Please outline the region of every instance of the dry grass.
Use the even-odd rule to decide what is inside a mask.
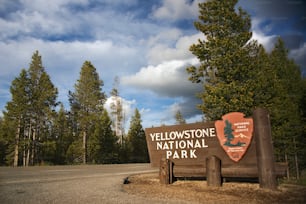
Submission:
[[[304,186],[282,184],[274,191],[260,188],[258,183],[234,182],[229,182],[223,183],[222,187],[207,187],[206,181],[198,181],[183,180],[177,181],[170,185],[166,185],[160,184],[158,175],[154,174],[142,174],[129,177],[130,184],[122,186],[127,193],[138,195],[154,197],[162,199],[177,200],[184,202],[197,203],[254,203],[258,204],[265,203],[306,203],[306,187]]]

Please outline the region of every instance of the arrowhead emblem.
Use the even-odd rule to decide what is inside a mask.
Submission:
[[[232,112],[222,116],[222,120],[215,121],[215,126],[217,134],[218,139],[220,144],[232,161],[238,162],[243,156],[246,152],[251,142],[253,130],[253,118],[244,118],[245,114],[238,112]]]

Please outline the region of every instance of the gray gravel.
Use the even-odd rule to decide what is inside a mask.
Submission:
[[[29,167],[25,168],[21,167],[16,168],[0,167],[0,204],[21,203],[27,203],[31,204],[40,203],[63,203],[67,204],[72,203],[147,203],[177,203],[177,201],[161,200],[154,198],[150,198],[145,195],[139,196],[129,194],[123,191],[123,180],[128,176],[134,174],[154,172],[158,173],[158,169],[151,168],[149,164],[122,164],[118,165],[97,165],[63,166],[39,167]]]

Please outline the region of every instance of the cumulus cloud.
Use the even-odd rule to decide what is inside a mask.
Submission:
[[[298,49],[291,50],[289,54],[290,57],[294,59],[296,63],[297,63],[301,66],[302,72],[302,74],[305,78],[306,76],[306,43],[302,44]]]
[[[64,103],[67,108],[68,100],[68,91],[74,89],[73,86],[79,77],[80,70],[85,60],[90,60],[97,70],[101,79],[104,81],[105,86],[102,90],[110,89],[111,84],[114,77],[125,73],[131,73],[136,70],[138,65],[143,63],[143,59],[138,57],[141,51],[133,47],[125,46],[123,45],[119,46],[110,41],[99,41],[87,42],[75,41],[71,42],[57,41],[44,41],[40,39],[27,38],[21,41],[16,41],[8,43],[0,42],[0,61],[2,62],[1,67],[0,77],[8,83],[18,76],[22,68],[28,68],[31,61],[31,57],[35,50],[38,50],[42,58],[43,65],[50,76],[52,81],[59,91],[59,96],[58,100]],[[9,86],[1,83],[1,88],[4,88],[8,94],[9,92]],[[117,64],[117,59],[122,60],[122,63]],[[2,98],[8,98],[6,93]]]
[[[199,39],[205,40],[205,36],[194,29],[191,22],[197,19],[198,13],[198,3],[203,1],[178,0],[148,1],[128,0],[124,1],[58,0],[47,1],[35,0],[27,0],[11,1],[7,0],[0,3],[0,61],[1,65],[0,80],[0,110],[4,108],[5,102],[9,100],[9,86],[14,77],[17,77],[21,69],[29,66],[33,52],[37,49],[42,56],[43,64],[55,85],[59,90],[59,101],[68,103],[67,94],[71,89],[78,78],[80,69],[85,60],[90,60],[96,68],[105,85],[103,89],[107,94],[111,87],[112,81],[115,76],[119,76],[123,85],[122,94],[127,105],[126,109],[130,110],[137,106],[143,115],[143,122],[147,125],[167,123],[174,120],[173,112],[179,108],[187,120],[194,121],[199,119],[201,114],[197,112],[195,107],[199,102],[194,95],[202,90],[201,85],[191,83],[185,70],[188,65],[197,65],[197,61],[188,48]],[[273,25],[274,22],[285,22],[281,16],[285,13],[273,11],[278,18],[269,17],[268,21],[264,19],[268,9],[256,1],[245,0],[239,2],[243,3],[256,17],[252,36],[267,47],[271,47],[275,38],[278,33],[271,32],[280,24]],[[304,38],[300,38],[299,43],[291,43],[292,50],[290,54],[300,63],[305,63],[305,44],[302,43]],[[291,33],[287,41],[293,42],[296,38],[296,33]],[[262,9],[262,11],[253,12],[253,8]],[[290,6],[290,15],[294,14]],[[303,28],[303,24],[296,24]],[[277,4],[282,3],[272,0]]]
[[[192,44],[197,43],[198,38],[199,39],[205,39],[205,37],[202,33],[198,33],[191,35],[187,35],[183,36],[178,33],[174,33],[178,35],[176,35],[175,40],[172,41],[167,43],[164,43],[165,39],[169,39],[171,35],[167,35],[170,33],[170,34],[173,32],[166,32],[166,35],[163,33],[157,38],[154,39],[154,43],[150,43],[151,46],[147,54],[147,59],[149,64],[158,64],[167,61],[179,59],[188,59],[193,57],[192,53],[189,50],[189,48]],[[161,36],[165,36],[166,37],[161,37]]]
[[[190,65],[198,65],[198,60],[194,58],[187,60],[174,60],[165,62],[160,64],[156,66],[149,66],[141,68],[140,71],[133,75],[125,76],[121,80],[124,85],[130,86],[145,90],[151,91],[161,96],[173,97],[186,96],[190,96],[191,92],[193,94],[199,91],[199,85],[193,84],[188,80],[188,76],[186,72],[186,67]]]
[[[202,120],[203,115],[200,110],[196,109],[196,105],[200,103],[200,100],[199,100],[195,98],[179,98],[181,99],[177,99],[174,103],[160,107],[160,109],[148,110],[142,113],[143,121],[144,121],[143,125],[145,128],[154,126],[169,125],[173,125],[176,123],[175,116],[178,110],[179,111],[180,111],[187,123],[201,122]]]
[[[305,64],[301,58],[293,56],[306,55],[303,51],[303,46],[305,39],[306,23],[305,12],[306,6],[306,2],[301,0],[293,1],[280,1],[276,0],[262,1],[256,1],[247,0],[243,1],[239,1],[239,5],[244,9],[245,9],[252,14],[252,24],[253,38],[256,39],[269,51],[273,48],[277,38],[280,37],[284,41],[287,48],[291,50],[295,55],[291,54],[296,61],[300,65],[305,69]]]
[[[198,5],[199,1],[197,0],[191,2],[191,3],[187,0],[167,0],[163,1],[162,6],[153,11],[153,17],[157,19],[176,20],[184,19],[188,19],[192,18],[193,19],[197,17],[198,11]]]
[[[124,128],[126,131],[129,126],[129,123],[131,118],[134,113],[134,111],[136,107],[136,101],[134,100],[128,100],[124,98],[120,97],[118,97],[118,99],[122,105],[122,112],[124,117],[123,118]],[[111,106],[112,103],[116,103],[116,99],[115,98],[111,96],[112,97],[108,97],[106,101],[104,106],[108,112],[110,116],[111,117],[112,117],[111,114],[112,111]]]

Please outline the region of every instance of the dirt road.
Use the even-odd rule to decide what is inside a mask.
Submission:
[[[145,195],[131,195],[123,191],[123,180],[128,176],[135,174],[155,172],[159,170],[151,168],[149,164],[121,164],[119,165],[91,165],[69,166],[32,167],[25,168],[21,167],[17,168],[3,167],[0,168],[0,203],[4,204],[9,203],[29,203],[33,204],[38,203],[63,203],[67,204],[72,203],[144,203],[148,202],[153,203],[172,203],[170,202],[148,197]]]

